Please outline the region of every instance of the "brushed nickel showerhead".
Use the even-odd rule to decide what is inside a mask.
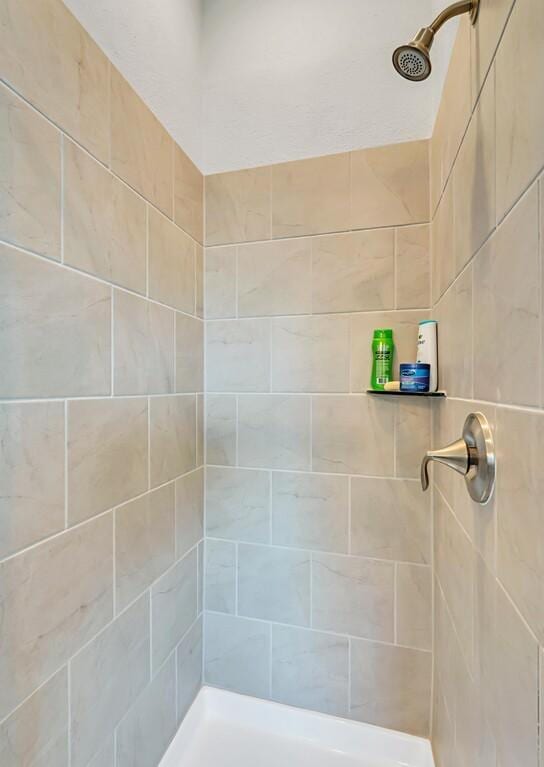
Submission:
[[[471,20],[474,25],[478,16],[480,0],[463,0],[453,4],[444,10],[433,22],[430,26],[422,28],[410,43],[400,46],[393,52],[393,64],[397,72],[403,77],[411,81],[421,81],[428,78],[432,70],[430,52],[436,34],[447,21],[456,16],[466,13],[470,13]]]

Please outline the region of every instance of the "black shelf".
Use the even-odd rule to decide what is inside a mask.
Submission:
[[[445,398],[447,395],[445,391],[427,392],[391,391],[377,390],[367,389],[367,394],[382,396],[400,396],[415,397],[438,398]]]

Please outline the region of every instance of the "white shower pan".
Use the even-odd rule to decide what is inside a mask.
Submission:
[[[435,767],[429,741],[389,730],[211,688],[203,687],[186,716],[159,767]]]

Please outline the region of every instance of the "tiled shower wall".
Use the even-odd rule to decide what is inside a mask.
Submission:
[[[202,177],[59,0],[2,0],[0,18],[0,488],[0,764],[67,767],[155,767],[201,682],[201,595],[203,482],[202,387]]]
[[[539,717],[542,711],[542,648],[544,644],[544,474],[541,461],[544,447],[542,259],[544,136],[544,69],[541,62],[544,37],[544,5],[541,0],[483,0],[477,28],[461,25],[431,146],[431,176],[434,312],[441,326],[441,380],[451,397],[435,409],[435,444],[445,443],[459,436],[467,413],[481,409],[490,420],[495,433],[498,467],[496,494],[489,506],[481,507],[470,502],[462,479],[439,467],[434,468],[435,652],[433,744],[438,767],[535,767],[544,764],[544,748],[539,739]]]
[[[429,497],[422,494],[417,480],[421,453],[430,446],[430,403],[368,396],[371,333],[375,327],[394,327],[399,359],[414,360],[418,320],[427,316],[430,304],[428,142],[423,141],[206,177],[206,392],[207,408],[205,648],[205,682],[273,700],[428,735],[431,685],[431,530]]]

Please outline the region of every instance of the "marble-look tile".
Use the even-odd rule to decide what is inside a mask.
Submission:
[[[182,556],[203,537],[204,511],[204,469],[199,469],[178,479],[175,486],[176,522],[176,557]]]
[[[115,751],[114,734],[112,733],[103,745],[99,749],[87,764],[86,767],[115,767]]]
[[[0,559],[63,529],[64,525],[64,407],[62,403],[47,402],[43,403],[14,403],[0,405],[0,441],[2,456],[0,469]]]
[[[205,395],[199,392],[196,396],[196,463],[197,467],[202,467],[205,462],[204,458],[205,448]]]
[[[216,319],[236,317],[237,313],[237,291],[236,287],[237,275],[237,246],[223,246],[215,248],[206,248],[205,253],[205,313],[207,319]]]
[[[238,398],[238,418],[239,462],[240,466],[268,467],[272,469],[310,470],[311,440],[310,397],[293,395],[245,395]]]
[[[71,401],[68,406],[68,522],[74,524],[113,507],[145,491],[148,487],[147,468],[148,455],[147,400],[143,398],[114,399]]]
[[[318,711],[328,714],[346,717],[348,713],[348,697],[349,653],[347,638],[302,629],[272,625],[272,699],[285,704]]]
[[[58,0],[42,0],[38,5],[32,0],[5,0],[2,9],[2,22],[0,26],[0,70],[4,80],[27,99],[39,110],[105,163],[108,159],[109,147],[109,62],[104,54],[64,4]]]
[[[206,471],[206,532],[208,536],[253,542],[265,543],[269,541],[270,529],[270,480],[268,472],[242,469],[208,467]]]
[[[84,276],[5,246],[0,246],[0,352],[4,373],[0,387],[0,397],[11,398],[86,396],[109,394],[111,382],[111,332],[110,328],[111,296],[110,288]]]
[[[396,639],[398,644],[429,651],[432,649],[432,575],[430,567],[425,567],[402,563],[398,563],[396,570]]]
[[[368,396],[313,396],[312,401],[312,467],[314,471],[331,473],[366,474],[377,476],[392,476],[394,467],[394,425],[396,403],[389,401],[378,401]]]
[[[237,298],[238,313],[240,317],[247,316],[300,314],[312,313],[311,302],[312,239],[307,238],[241,245],[238,248],[238,267]]]
[[[182,228],[201,244],[203,241],[203,213],[204,191],[204,180],[203,175],[181,148],[175,144],[174,149],[174,222]]]
[[[329,554],[314,554],[312,564],[312,624],[314,628],[348,634],[355,636],[389,642],[394,641],[394,564],[390,563]]]
[[[538,406],[541,401],[537,383],[542,365],[539,342],[541,321],[538,186],[534,185],[505,220],[476,258],[474,268],[474,380],[475,396],[484,400],[500,401],[523,405]]]
[[[422,737],[428,737],[429,731],[432,657],[430,653],[412,649],[378,644],[353,639],[351,649],[351,717],[364,722],[405,732]]]
[[[171,393],[174,387],[174,325],[177,318],[172,310],[123,291],[115,290],[113,296],[114,358],[114,391],[116,395],[154,394]]]
[[[116,767],[155,767],[159,762],[176,731],[176,660],[173,654],[141,694],[135,703],[119,725],[116,736]]]
[[[205,563],[205,541],[203,540],[198,544],[197,551],[197,615],[202,615],[204,608],[204,597]]]
[[[213,465],[221,465],[234,466],[236,462],[236,418],[237,408],[236,397],[232,395],[208,394],[206,398],[206,449],[207,463]]]
[[[206,588],[205,597],[205,609],[217,612],[234,614],[236,609],[236,544],[226,541],[207,539],[205,546],[205,558],[206,562],[205,569]]]
[[[440,388],[446,390],[450,396],[471,398],[473,391],[473,362],[470,343],[473,329],[473,266],[469,265],[449,289],[434,310],[434,317],[438,322],[440,352],[439,361],[439,374]],[[485,311],[489,312],[489,301],[484,300],[481,291],[477,289],[474,294],[475,314],[479,306],[485,307]],[[475,331],[474,338],[476,344],[479,333]]]
[[[454,759],[456,764],[474,764],[480,767],[496,767],[497,763],[496,746],[494,737],[490,726],[485,718],[482,706],[481,689],[473,680],[465,667],[461,666],[457,676],[457,687],[454,707],[455,725],[455,738]]]
[[[397,144],[351,152],[351,227],[361,229],[421,223],[429,221],[429,142],[425,140]]]
[[[395,434],[396,440],[396,453],[395,460],[396,476],[400,478],[419,478],[422,455],[428,450],[431,443],[431,403],[423,398],[408,398],[399,398],[396,416]]]
[[[152,655],[152,663],[154,672],[158,669],[181,640],[197,617],[197,570],[198,566],[196,549],[193,549],[161,577],[153,586],[151,592]]]
[[[356,314],[351,316],[351,392],[364,392],[369,388],[371,380],[372,360],[372,352],[371,347],[374,328],[391,328],[393,332],[395,349],[393,363],[393,376],[399,381],[399,363],[412,361],[417,347],[418,329],[419,321],[428,317],[427,312],[396,311],[398,312],[387,312]]]
[[[544,616],[541,609],[544,593],[544,510],[542,504],[544,484],[541,467],[541,457],[544,444],[544,418],[542,413],[532,413],[498,408],[497,458],[499,467],[497,480],[498,510],[498,576],[540,641],[544,641]]]
[[[395,234],[394,228],[373,231],[344,233],[313,239],[312,278],[312,308],[314,313],[360,311],[368,311],[394,308],[394,280]]]
[[[204,319],[204,304],[205,300],[204,291],[204,284],[205,280],[204,271],[204,250],[203,246],[196,242],[195,249],[195,313],[200,319]]]
[[[0,719],[4,718],[111,620],[113,611],[113,532],[111,515],[107,515],[36,546],[0,564],[0,612],[2,616],[2,631],[0,635]]]
[[[122,506],[115,511],[115,552],[116,574],[116,608],[119,613],[147,588],[173,563],[175,554],[175,517],[174,484],[172,483]]]
[[[71,764],[75,767],[85,767],[91,759],[108,740],[117,725],[149,682],[150,672],[149,594],[145,594],[88,644],[71,662],[70,690],[71,710]]]
[[[544,104],[534,95],[544,91],[544,71],[540,64],[541,42],[544,36],[544,7],[539,0],[520,0],[514,6],[496,57],[497,190],[497,213],[499,219],[503,216],[544,165]]]
[[[6,767],[19,767],[24,765],[30,767],[68,767],[68,684],[67,669],[64,667],[40,688],[5,720],[0,725],[0,763]]]
[[[249,617],[303,626],[310,626],[310,574],[310,553],[301,551],[293,551],[267,546],[239,544],[238,551],[238,614]]]
[[[350,318],[346,316],[333,316],[293,318],[280,318],[272,320],[272,350],[271,354],[272,376],[272,390],[279,392],[348,392],[350,387]]]
[[[453,172],[453,190],[455,223],[453,247],[455,255],[456,271],[459,272],[478,250],[494,227],[496,219],[495,190],[495,169],[496,165],[495,146],[495,91],[494,70],[492,70],[484,88],[464,139]]]
[[[348,552],[349,481],[347,477],[295,473],[275,472],[272,475],[272,543],[283,546],[342,553]]]
[[[350,157],[348,153],[332,155],[272,165],[272,237],[277,238],[342,231],[350,228]]]
[[[98,162],[70,141],[65,140],[63,161],[64,175],[64,262],[77,268],[140,293],[146,292],[146,206],[144,201]]]
[[[270,321],[266,319],[239,320],[211,321],[207,323],[206,342],[207,390],[211,392],[224,391],[236,392],[251,391],[270,391]]]
[[[111,164],[112,170],[168,216],[171,217],[173,212],[173,185],[172,140],[159,121],[116,68],[111,66]]]
[[[150,402],[150,479],[152,488],[180,476],[196,468],[196,395],[179,395],[171,397],[152,398]]]
[[[453,182],[450,180],[441,199],[431,228],[432,293],[433,304],[437,303],[451,284],[456,276],[456,255],[454,249],[455,234],[454,217],[454,203]]]
[[[204,375],[204,324],[202,320],[177,313],[176,318],[176,392],[202,392],[204,387],[203,383]]]
[[[177,672],[178,678],[177,703],[178,721],[182,720],[197,694],[202,684],[203,654],[203,636],[202,617],[194,623],[177,647]]]
[[[397,560],[419,564],[430,563],[431,525],[430,499],[422,493],[419,481],[378,478],[355,478],[351,479],[351,554],[380,559]]]
[[[270,651],[271,641],[269,625],[260,621],[249,620],[244,618],[210,613],[206,615],[205,636],[204,683],[253,696],[268,698],[270,694]]]
[[[396,308],[401,309],[427,308],[431,302],[430,289],[431,266],[430,261],[430,225],[417,226],[403,227],[396,230],[396,240],[395,265],[396,271]]]
[[[478,23],[472,27],[471,51],[472,73],[472,90],[473,102],[476,101],[488,72],[510,12],[514,0],[480,0]]]
[[[270,208],[271,204],[270,167],[259,167],[237,171],[205,176],[205,191],[206,245],[212,245],[270,239]]]
[[[433,686],[432,725],[432,738],[431,743],[436,767],[454,767],[453,761],[455,749],[455,729],[450,716],[437,673]]]
[[[58,131],[5,87],[0,85],[0,204],[0,238],[14,244],[60,261],[61,194],[61,139]]]
[[[188,235],[165,217],[153,209],[149,207],[149,296],[156,300],[174,307],[189,314],[195,314],[195,244]]]

